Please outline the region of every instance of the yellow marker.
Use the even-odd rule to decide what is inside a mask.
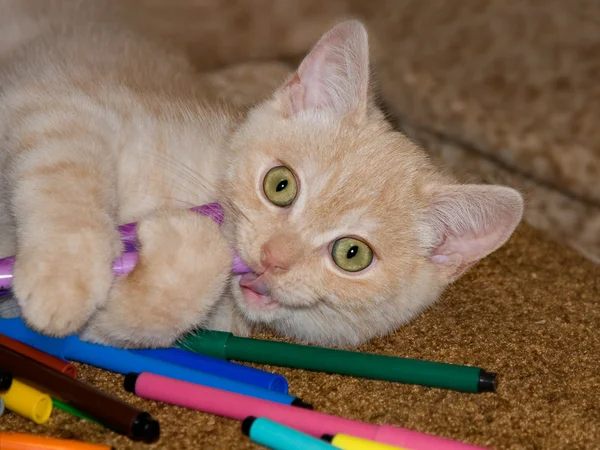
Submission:
[[[335,447],[345,450],[408,450],[404,448],[393,446],[344,434],[337,434],[333,436],[327,434],[321,438],[331,443]]]
[[[17,380],[13,379],[11,386],[8,390],[0,395],[7,409],[33,421],[38,424],[46,423],[49,419],[53,408],[51,397]]]

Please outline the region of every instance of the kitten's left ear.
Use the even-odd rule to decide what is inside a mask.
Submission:
[[[338,24],[323,36],[302,62],[292,77],[276,94],[280,99],[284,115],[291,116],[303,111],[313,109],[328,109],[340,116],[351,114],[359,121],[366,115],[369,77],[369,60],[368,37],[366,29],[360,22],[351,20]]]
[[[435,243],[430,255],[431,261],[435,264],[442,279],[449,282],[455,280],[474,264],[503,245],[511,235],[522,218],[523,210],[523,197],[512,188],[490,185],[444,185],[436,188],[428,214],[428,228],[433,234]]]

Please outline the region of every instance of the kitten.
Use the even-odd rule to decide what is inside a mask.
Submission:
[[[506,186],[460,185],[431,165],[424,152],[386,122],[369,89],[369,56],[367,32],[359,22],[347,20],[326,33],[297,68],[275,92],[246,112],[239,102],[222,103],[218,97],[235,98],[218,74],[197,74],[184,55],[160,40],[104,24],[50,28],[4,58],[0,81],[0,163],[4,180],[1,194],[0,257],[16,252],[14,292],[26,322],[42,332],[58,336],[79,332],[89,341],[129,347],[168,346],[196,325],[248,335],[255,326],[263,326],[287,336],[322,345],[353,346],[398,328],[434,302],[446,286],[508,239],[521,219],[523,204],[520,194]],[[114,279],[110,263],[122,251],[116,224],[139,219],[140,261],[131,274]],[[185,207],[219,200],[227,212],[222,231],[207,218],[185,211]],[[230,278],[231,247],[235,248],[254,273]]]

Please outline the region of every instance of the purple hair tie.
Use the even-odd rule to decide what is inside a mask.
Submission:
[[[120,236],[125,247],[125,252],[113,263],[113,272],[117,275],[122,275],[131,272],[137,263],[138,255],[136,248],[137,238],[137,223],[128,223],[119,227]],[[12,272],[15,260],[14,256],[4,258],[0,258],[0,291],[11,289],[12,281]],[[221,206],[217,203],[213,203],[191,208],[190,210],[209,217],[220,225],[224,222],[224,212]],[[233,255],[232,274],[237,275],[247,273],[252,271],[243,262],[233,249]]]

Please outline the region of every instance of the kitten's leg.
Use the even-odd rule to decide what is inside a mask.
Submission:
[[[209,218],[184,210],[178,210],[155,215],[139,222],[138,235],[141,245],[139,262],[129,275],[118,278],[111,292],[107,304],[94,315],[81,335],[84,340],[123,347],[164,347],[172,345],[180,336],[198,326],[205,325],[213,307],[222,294],[230,273],[232,261],[232,252],[217,225]]]
[[[116,208],[116,190],[114,162],[108,150],[107,138],[96,129],[99,122],[94,114],[56,103],[20,112],[5,143],[4,150],[9,157],[5,175],[8,180],[10,192],[10,206],[16,222],[16,234],[17,242],[13,289],[25,319],[30,326],[48,334],[65,335],[76,332],[83,326],[98,306],[105,302],[112,283],[112,261],[120,254],[121,245],[114,219]]]
[[[247,337],[250,336],[253,330],[253,325],[246,320],[243,314],[238,308],[234,299],[231,293],[231,289],[237,288],[238,282],[232,279],[228,288],[210,313],[206,323],[205,328],[212,330],[230,332],[237,336]]]

